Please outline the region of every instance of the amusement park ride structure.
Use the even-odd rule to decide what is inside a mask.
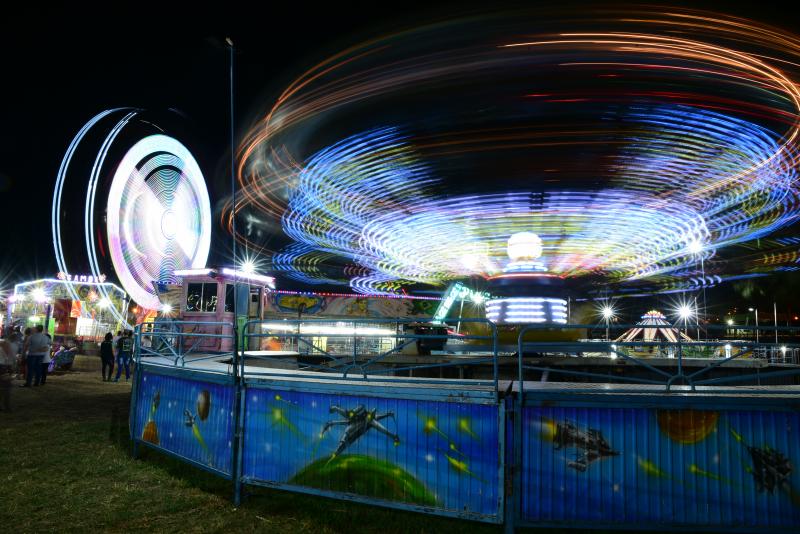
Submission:
[[[330,253],[361,262],[349,283],[360,294],[342,295],[277,290],[274,278],[247,270],[207,267],[212,225],[209,195],[199,166],[187,148],[132,108],[111,109],[92,118],[72,141],[59,171],[53,206],[54,249],[64,272],[73,225],[83,222],[87,258],[94,278],[108,264],[136,303],[159,313],[155,320],[135,325],[135,372],[130,415],[133,454],[148,446],[232,481],[237,506],[248,484],[512,526],[590,526],[797,529],[800,525],[791,458],[800,458],[796,404],[800,364],[792,328],[736,327],[755,332],[755,341],[715,338],[712,324],[704,341],[692,339],[655,310],[636,324],[572,324],[565,277],[601,272],[618,281],[660,276],[684,290],[696,259],[706,288],[705,239],[737,243],[767,235],[794,218],[794,155],[758,126],[697,107],[670,104],[638,112],[639,104],[614,116],[630,124],[620,175],[636,187],[615,182],[598,191],[488,192],[465,197],[439,197],[437,181],[412,141],[393,126],[353,135],[307,158],[303,169],[288,169],[297,188],[261,188],[260,168],[283,179],[269,147],[264,132],[287,132],[315,114],[305,108],[347,107],[311,81],[326,78],[318,72],[287,92],[284,103],[300,97],[291,113],[272,113],[246,146],[241,166],[255,165],[257,180],[241,203],[234,195],[222,218],[232,229],[235,262],[237,210],[249,204],[270,207],[294,242],[271,258],[301,280],[320,257]],[[492,45],[486,66],[529,65],[528,48],[555,50],[558,61],[591,46],[614,56],[621,50],[643,50],[666,61],[664,71],[705,62],[734,80],[767,80],[756,93],[797,103],[797,85],[764,68],[764,54],[754,58],[674,37],[688,33],[683,29],[661,36],[618,34],[612,39],[586,34],[568,41]],[[114,118],[90,173],[83,212],[65,208],[72,187],[64,187],[72,157],[89,130]],[[112,174],[103,166],[112,144],[133,124],[153,130],[130,146]],[[440,300],[385,292],[414,283],[450,284]],[[718,193],[730,175],[755,177],[744,195]],[[664,162],[664,143],[686,138],[689,158]],[[431,80],[452,68],[446,55],[429,55]],[[348,78],[330,83],[354,102],[362,100]],[[759,330],[774,330],[776,343],[760,343]],[[616,146],[602,127],[596,146]],[[704,139],[714,149],[698,153],[694,139]],[[489,73],[470,59],[465,72]],[[484,287],[470,287],[470,277],[483,277]],[[770,83],[787,91],[779,95],[764,89]],[[405,77],[384,87],[404,87]]]

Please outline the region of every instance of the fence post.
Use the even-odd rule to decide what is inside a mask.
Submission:
[[[357,362],[357,333],[356,335],[357,327],[357,323],[353,320],[353,341],[352,362],[352,366],[355,367]]]
[[[138,432],[137,425],[137,408],[141,377],[142,372],[141,365],[141,345],[142,325],[140,324],[135,326],[134,347],[133,353],[134,379],[132,385],[131,398],[129,416],[129,431],[132,442],[132,449],[131,451],[133,459],[138,457],[138,443],[137,436]]]
[[[238,507],[241,502],[241,481],[240,477],[241,447],[242,436],[240,408],[242,404],[243,374],[244,365],[243,360],[239,355],[239,348],[238,321],[234,321],[232,325],[233,337],[233,383],[235,391],[234,400],[234,431],[231,462],[232,476],[234,487],[234,505]],[[240,360],[242,361],[240,370]]]
[[[524,401],[523,349],[524,343],[523,338],[529,328],[523,327],[520,331],[518,339],[518,390],[515,395],[512,386],[511,397],[512,439],[512,453],[506,457],[511,458],[511,465],[508,470],[511,478],[510,490],[506,495],[505,532],[510,533],[514,532],[516,522],[521,515],[521,477],[523,453],[522,448],[523,444],[522,435],[523,424],[522,417]]]

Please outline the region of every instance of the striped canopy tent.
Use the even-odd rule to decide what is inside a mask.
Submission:
[[[662,313],[652,309],[641,317],[642,320],[636,324],[636,326],[628,330],[615,340],[619,342],[630,342],[641,338],[644,342],[650,342],[662,340],[674,343],[678,342],[678,336],[685,341],[694,341],[678,328],[670,324]]]

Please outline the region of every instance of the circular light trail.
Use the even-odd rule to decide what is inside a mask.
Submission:
[[[186,147],[173,138],[163,135],[152,135],[141,140],[132,146],[119,164],[110,189],[107,204],[107,221],[108,241],[114,268],[123,286],[137,303],[151,309],[158,309],[159,302],[152,286],[152,281],[165,281],[173,279],[174,270],[205,267],[210,247],[210,203],[203,176],[196,161]]]
[[[122,132],[139,120],[142,110],[131,108],[116,108],[99,113],[83,126],[68,147],[57,176],[52,212],[53,243],[59,268],[63,273],[83,272],[87,264],[92,275],[98,278],[112,268],[129,295],[144,308],[156,309],[160,306],[152,282],[172,282],[174,269],[204,267],[209,253],[211,220],[210,203],[203,176],[196,161],[186,147],[173,138],[159,134],[137,139],[116,167],[113,179],[107,179],[110,160],[119,152],[120,139],[130,140],[131,134]],[[103,123],[115,117],[116,121],[107,132],[94,156],[88,183],[77,184],[67,183],[72,161],[81,144],[92,129],[100,129]],[[65,243],[74,237],[76,221],[72,213],[82,211],[83,236],[85,243],[85,259],[71,247],[67,260]],[[117,320],[128,326],[124,310],[117,308],[105,288],[99,287],[100,297]],[[86,190],[83,210],[75,203],[77,196],[67,201],[70,192],[81,191]],[[153,127],[152,120],[145,123]]]
[[[800,242],[779,235],[800,213],[800,189],[797,184],[800,39],[770,27],[730,17],[689,10],[666,13],[640,8],[621,13],[597,10],[585,18],[553,15],[464,21],[402,33],[348,49],[310,69],[291,84],[239,147],[239,179],[244,197],[223,211],[223,223],[229,228],[233,212],[249,221],[239,239],[269,255],[274,269],[307,283],[346,283],[360,292],[395,292],[409,283],[438,284],[474,276],[510,275],[509,261],[536,260],[548,274],[566,279],[584,279],[617,286],[621,292],[684,290],[793,267],[800,257]],[[290,241],[275,247],[275,222]],[[513,241],[532,234],[540,241]]]

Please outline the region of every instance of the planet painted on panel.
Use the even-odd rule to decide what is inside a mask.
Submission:
[[[719,413],[712,411],[688,410],[657,410],[657,419],[660,430],[675,442],[683,444],[693,444],[701,441],[716,429]]]
[[[210,398],[210,394],[208,390],[203,390],[199,392],[196,403],[197,416],[199,417],[201,421],[205,421],[208,417],[210,409],[211,402]]]
[[[432,506],[437,504],[436,497],[419,481],[412,475],[396,465],[364,455],[344,455],[332,458],[326,456],[308,465],[296,474],[288,483],[331,491],[351,493],[390,501]]]
[[[160,444],[157,427],[155,421],[155,415],[160,403],[160,391],[157,391],[152,400],[147,422],[143,430],[142,436],[142,440],[156,445]]]

